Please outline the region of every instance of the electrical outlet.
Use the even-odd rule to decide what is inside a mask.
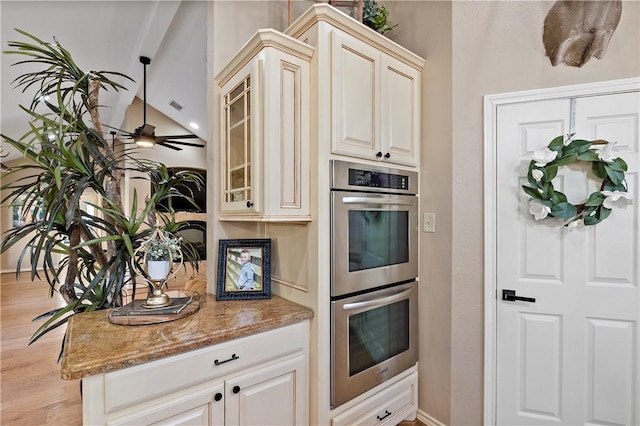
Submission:
[[[423,232],[434,233],[435,231],[435,213],[424,213],[423,218]]]

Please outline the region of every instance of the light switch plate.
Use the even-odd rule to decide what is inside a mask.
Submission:
[[[435,231],[435,213],[424,213],[423,218],[423,232],[434,233]]]

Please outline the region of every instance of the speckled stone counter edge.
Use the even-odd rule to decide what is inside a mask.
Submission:
[[[311,309],[274,295],[271,299],[235,301],[216,301],[213,295],[208,294],[201,302],[201,309],[193,315],[173,321],[159,324],[128,326],[112,324],[107,320],[108,310],[73,315],[68,322],[61,371],[61,377],[66,380],[72,380],[113,371],[169,356],[178,354],[304,321],[313,317],[313,313]]]

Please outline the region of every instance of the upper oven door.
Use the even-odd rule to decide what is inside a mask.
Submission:
[[[417,244],[418,234],[417,197],[413,196],[372,193],[332,191],[332,231],[331,296],[338,296],[389,284],[415,279],[418,273]]]

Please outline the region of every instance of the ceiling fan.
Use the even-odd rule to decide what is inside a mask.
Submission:
[[[131,138],[138,147],[147,148],[152,148],[156,145],[163,146],[178,151],[183,150],[178,145],[205,148],[203,144],[180,141],[175,139],[191,139],[198,138],[198,136],[191,134],[160,136],[155,136],[155,127],[147,123],[146,118],[146,66],[150,64],[151,60],[145,56],[140,56],[140,61],[143,65],[143,125],[135,129],[134,132],[129,132],[119,129],[115,129],[122,132],[125,137]]]

